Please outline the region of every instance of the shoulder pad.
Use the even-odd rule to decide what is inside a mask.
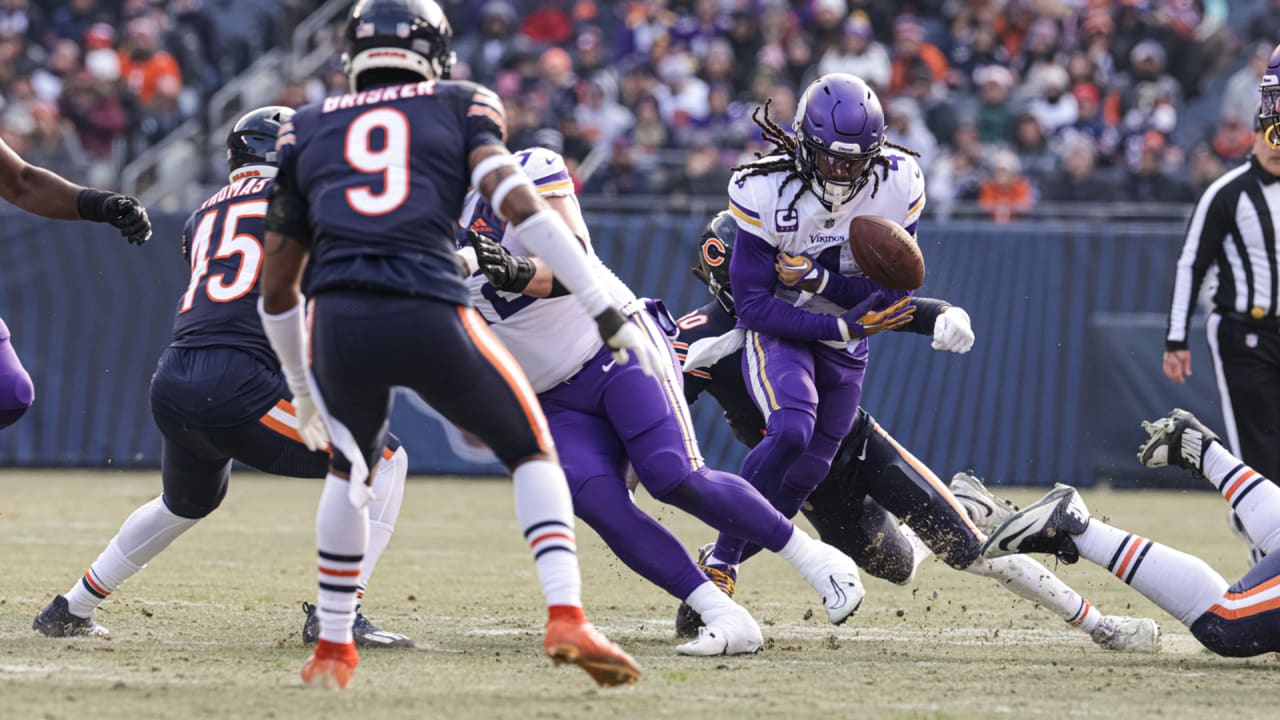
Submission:
[[[570,195],[574,193],[574,187],[566,165],[562,156],[548,148],[534,147],[519,152],[515,155],[520,161],[524,172],[534,183],[540,195],[555,196]]]

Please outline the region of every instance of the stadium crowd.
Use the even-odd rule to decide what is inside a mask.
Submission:
[[[615,2],[588,0],[446,0],[459,60],[453,76],[486,83],[506,104],[513,148],[547,144],[563,152],[583,194],[659,193],[670,196],[722,193],[731,167],[765,146],[750,115],[767,99],[772,117],[789,127],[799,89],[818,75],[841,70],[862,76],[879,91],[889,119],[891,139],[922,153],[935,211],[958,201],[977,202],[1001,221],[1028,212],[1039,203],[1066,201],[1187,202],[1250,149],[1259,78],[1280,32],[1280,0],[1231,3],[1221,0],[648,0]],[[236,11],[236,0],[0,0],[0,136],[32,161],[109,186],[120,163],[199,111],[210,94],[252,60],[252,48],[227,42],[223,15]],[[278,101],[293,106],[347,89],[337,60],[316,75],[283,84]],[[1222,95],[1221,109],[1191,129],[1179,128],[1187,104],[1209,91]],[[1250,12],[1244,33],[1232,33],[1228,15]],[[319,3],[276,1],[259,6],[291,5],[301,12]]]

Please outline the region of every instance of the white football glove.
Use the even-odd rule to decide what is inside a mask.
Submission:
[[[967,312],[959,307],[951,306],[939,315],[936,320],[933,336],[932,349],[943,350],[961,354],[969,352],[974,342],[975,338]]]
[[[596,318],[601,335],[608,347],[612,350],[615,361],[621,365],[629,362],[629,351],[634,354],[637,362],[646,375],[656,377],[661,371],[661,363],[665,361],[643,331],[636,325],[627,321],[618,310],[611,308]]]
[[[323,418],[316,403],[309,393],[294,394],[291,402],[294,408],[297,422],[297,431],[307,448],[313,451],[322,450],[328,447],[329,440]]]

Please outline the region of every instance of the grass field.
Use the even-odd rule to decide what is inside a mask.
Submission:
[[[351,690],[339,694],[304,691],[296,673],[307,653],[300,644],[301,602],[314,598],[313,515],[319,484],[239,473],[223,506],[113,595],[96,617],[114,633],[111,641],[44,639],[29,628],[38,609],[78,578],[133,508],[159,492],[155,474],[0,472],[0,543],[4,570],[0,593],[0,718],[511,718],[979,718],[983,717],[1274,718],[1280,703],[1278,656],[1236,661],[1219,658],[1201,649],[1182,626],[1100,569],[1083,562],[1057,571],[1107,613],[1155,616],[1165,632],[1163,653],[1152,657],[1107,653],[1048,613],[1005,593],[989,580],[952,571],[938,561],[926,562],[914,587],[902,588],[868,578],[868,597],[860,613],[841,629],[827,625],[814,592],[779,559],[764,556],[746,566],[738,596],[763,624],[767,650],[751,658],[678,658],[673,651],[673,601],[626,570],[587,529],[579,528],[588,614],[637,658],[647,673],[635,689],[601,690],[577,669],[554,668],[540,655],[543,609],[527,551],[517,531],[508,483],[449,479],[412,481],[394,540],[370,586],[365,608],[372,620],[417,639],[419,650],[366,652]],[[1222,500],[1209,493],[1085,493],[1094,514],[1200,555],[1232,581],[1245,569],[1243,546],[1226,530]],[[710,539],[711,533],[670,509],[656,512],[690,547]],[[1037,492],[1012,491],[1013,500],[1026,502]]]

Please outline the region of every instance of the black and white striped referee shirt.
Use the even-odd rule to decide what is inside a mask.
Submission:
[[[1166,350],[1186,350],[1188,327],[1201,284],[1210,267],[1217,265],[1219,285],[1213,297],[1215,311],[1225,314],[1234,313],[1257,320],[1280,316],[1280,290],[1277,286],[1280,275],[1277,271],[1277,223],[1280,219],[1280,176],[1271,175],[1252,156],[1249,161],[1227,172],[1207,189],[1200,199],[1189,224],[1186,239],[1177,267],[1166,340]]]

